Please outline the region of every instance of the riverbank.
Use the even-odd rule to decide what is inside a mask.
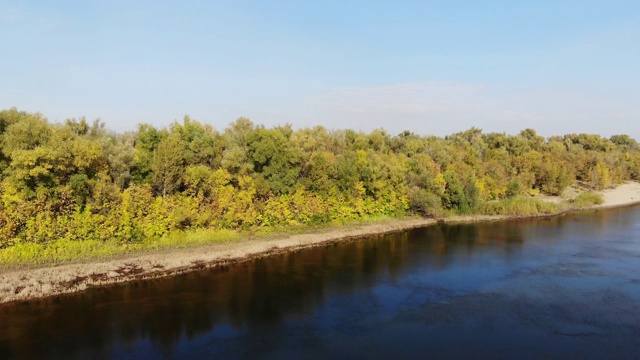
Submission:
[[[276,235],[267,238],[245,239],[223,244],[214,244],[188,249],[176,249],[151,253],[125,256],[117,259],[97,262],[73,264],[41,268],[4,271],[0,270],[0,303],[38,298],[82,291],[92,287],[118,283],[139,279],[148,279],[213,267],[219,265],[249,260],[253,258],[318,246],[345,240],[405,230],[432,225],[439,221],[447,223],[501,220],[518,216],[499,216],[469,215],[467,216],[456,216],[440,220],[420,218],[411,218],[395,220],[387,220],[377,223],[313,230],[313,233]],[[600,192],[604,200],[602,204],[590,207],[594,209],[617,207],[640,203],[640,183],[630,182],[611,189]],[[548,201],[562,201],[560,197]]]

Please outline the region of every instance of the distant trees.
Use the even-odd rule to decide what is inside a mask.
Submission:
[[[160,129],[148,124],[140,124],[135,131],[122,134],[109,133],[101,121],[89,122],[84,118],[67,120],[61,124],[50,123],[43,116],[14,109],[0,111],[0,247],[21,241],[45,242],[57,239],[91,239],[103,241],[114,237],[124,242],[165,235],[171,231],[202,228],[239,228],[336,222],[383,214],[398,216],[409,212],[438,217],[447,212],[473,212],[496,200],[529,196],[538,193],[557,195],[577,181],[594,189],[604,189],[628,179],[640,180],[640,148],[635,140],[626,135],[616,135],[608,139],[588,134],[571,134],[545,139],[529,128],[516,135],[483,132],[474,128],[445,137],[419,136],[407,130],[393,137],[381,129],[366,133],[349,130],[328,130],[322,127],[295,130],[288,125],[271,128],[256,125],[245,117],[238,119],[221,132],[188,116],[168,127]]]

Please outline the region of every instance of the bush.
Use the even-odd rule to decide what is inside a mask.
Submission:
[[[417,188],[412,189],[410,195],[410,204],[411,210],[419,214],[426,216],[438,216],[442,215],[443,210],[441,204],[441,198],[438,196],[425,190],[415,187]]]
[[[604,200],[602,196],[596,193],[592,192],[584,192],[579,195],[574,199],[569,202],[575,207],[580,208],[603,204]]]

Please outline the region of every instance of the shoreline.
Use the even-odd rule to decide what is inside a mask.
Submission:
[[[545,214],[536,216],[488,215],[471,215],[455,216],[443,219],[423,218],[404,218],[368,224],[360,224],[326,228],[318,231],[300,234],[279,234],[272,238],[246,239],[226,244],[213,244],[185,249],[172,249],[154,253],[134,254],[111,260],[83,263],[78,263],[31,269],[0,271],[0,304],[54,296],[78,292],[91,288],[137,280],[157,278],[215,267],[220,265],[248,261],[252,259],[355,239],[365,237],[429,226],[440,223],[452,224],[503,220],[523,218],[558,216],[572,211],[595,210],[628,206],[640,203],[640,182],[627,182],[614,188],[599,192],[603,197],[605,203],[582,209],[571,209],[554,214]]]

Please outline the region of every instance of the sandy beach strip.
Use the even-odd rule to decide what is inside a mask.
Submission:
[[[284,235],[266,239],[247,239],[227,244],[215,244],[189,249],[176,249],[144,254],[135,254],[113,260],[63,265],[51,267],[18,270],[0,271],[0,303],[24,300],[77,292],[93,287],[124,282],[138,279],[153,278],[193,271],[228,263],[243,261],[258,257],[352,239],[428,226],[437,223],[436,219],[410,218],[363,225],[329,228],[307,234]],[[640,182],[627,182],[615,188],[601,192],[605,202],[593,209],[625,206],[640,202]],[[448,223],[472,221],[486,221],[510,218],[510,216],[489,216],[476,215],[447,218],[441,221]]]
[[[598,193],[602,195],[605,203],[593,207],[597,209],[617,207],[640,203],[640,183],[636,182],[628,182],[611,189],[607,189]]]

